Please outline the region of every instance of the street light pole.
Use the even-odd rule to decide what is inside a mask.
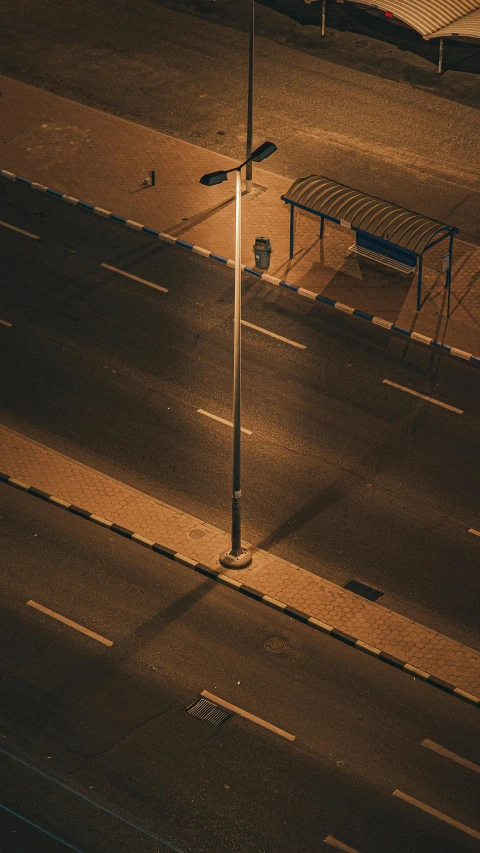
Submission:
[[[225,557],[229,558],[227,566],[232,556],[238,566],[238,561],[242,558],[242,567],[249,564],[252,558],[250,552],[242,551],[241,542],[241,229],[242,221],[241,168],[237,168],[236,173],[236,228],[235,251],[235,281],[234,304],[234,371],[233,394],[233,462],[232,493],[232,546],[230,554],[223,557],[225,566]]]
[[[250,193],[252,189],[252,163],[250,156],[252,151],[253,129],[253,96],[254,74],[254,36],[255,14],[255,0],[251,0],[250,32],[249,41],[249,57],[248,80],[247,122],[246,155],[246,191]]]
[[[227,568],[245,568],[253,561],[250,551],[242,548],[241,541],[241,302],[241,236],[242,214],[242,201],[241,166],[236,169],[235,224],[235,243],[234,322],[234,360],[233,383],[233,451],[232,496],[231,550],[220,555],[220,564]]]
[[[230,170],[213,172],[203,175],[199,182],[209,187],[227,180],[229,172],[236,171],[235,219],[235,279],[234,302],[234,364],[233,387],[233,458],[231,550],[220,555],[220,562],[224,567],[242,569],[248,566],[252,560],[251,552],[242,548],[241,541],[241,230],[242,208],[241,169],[251,161],[260,162],[278,150],[273,142],[265,142],[251,153],[244,162]]]

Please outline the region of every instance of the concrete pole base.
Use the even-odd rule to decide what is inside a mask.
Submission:
[[[233,555],[231,551],[227,552],[221,554],[219,559],[222,566],[229,569],[243,569],[250,565],[252,561],[252,556],[249,550],[242,550],[239,556]]]

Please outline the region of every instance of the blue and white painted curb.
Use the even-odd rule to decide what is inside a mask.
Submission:
[[[460,688],[397,657],[386,651],[381,650],[290,605],[272,597],[196,560],[190,558],[166,546],[145,537],[133,531],[55,496],[8,475],[0,472],[0,481],[107,529],[116,534],[143,546],[210,579],[274,609],[341,642],[427,683],[475,707],[480,709],[480,698],[469,693]]]
[[[438,352],[464,361],[480,369],[480,358],[468,352],[435,340],[412,330],[405,329],[393,323],[319,294],[257,270],[242,263],[241,268],[244,273],[273,285],[295,293],[314,302],[322,304],[385,329],[402,337],[429,347]],[[187,250],[211,260],[233,268],[235,264],[233,260],[129,219],[69,195],[14,174],[7,170],[0,170],[0,177],[31,188],[56,199],[81,208],[87,211],[152,237]]]

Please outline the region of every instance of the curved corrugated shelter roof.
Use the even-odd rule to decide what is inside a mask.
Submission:
[[[461,38],[471,38],[480,39],[480,8],[475,11],[473,11],[461,18],[431,34],[428,38],[441,37],[457,36]]]
[[[384,11],[388,11],[420,33],[426,39],[438,36],[441,29],[448,27],[460,19],[468,18],[470,13],[480,9],[480,0],[355,0],[355,2],[376,7]],[[475,30],[479,36],[475,21]],[[473,35],[466,32],[462,35]],[[446,31],[443,35],[449,35]],[[458,31],[454,28],[453,33]]]
[[[347,222],[354,228],[388,241],[418,255],[422,254],[435,236],[442,231],[449,231],[452,227],[340,184],[318,175],[311,175],[296,180],[282,197],[285,202],[295,204],[312,213],[342,222]]]

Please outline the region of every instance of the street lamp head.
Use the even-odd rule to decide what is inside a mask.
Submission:
[[[207,186],[211,186],[227,181],[229,172],[240,171],[243,166],[251,161],[260,162],[272,155],[277,150],[277,146],[272,142],[266,141],[252,152],[245,162],[229,170],[220,170],[205,174],[200,179],[200,184]]]
[[[260,162],[272,155],[277,149],[277,146],[273,142],[267,141],[255,149],[252,153],[249,158],[255,162]]]
[[[211,186],[221,183],[227,180],[228,176],[226,171],[213,171],[215,172],[205,174],[200,178],[200,182],[202,185]]]

